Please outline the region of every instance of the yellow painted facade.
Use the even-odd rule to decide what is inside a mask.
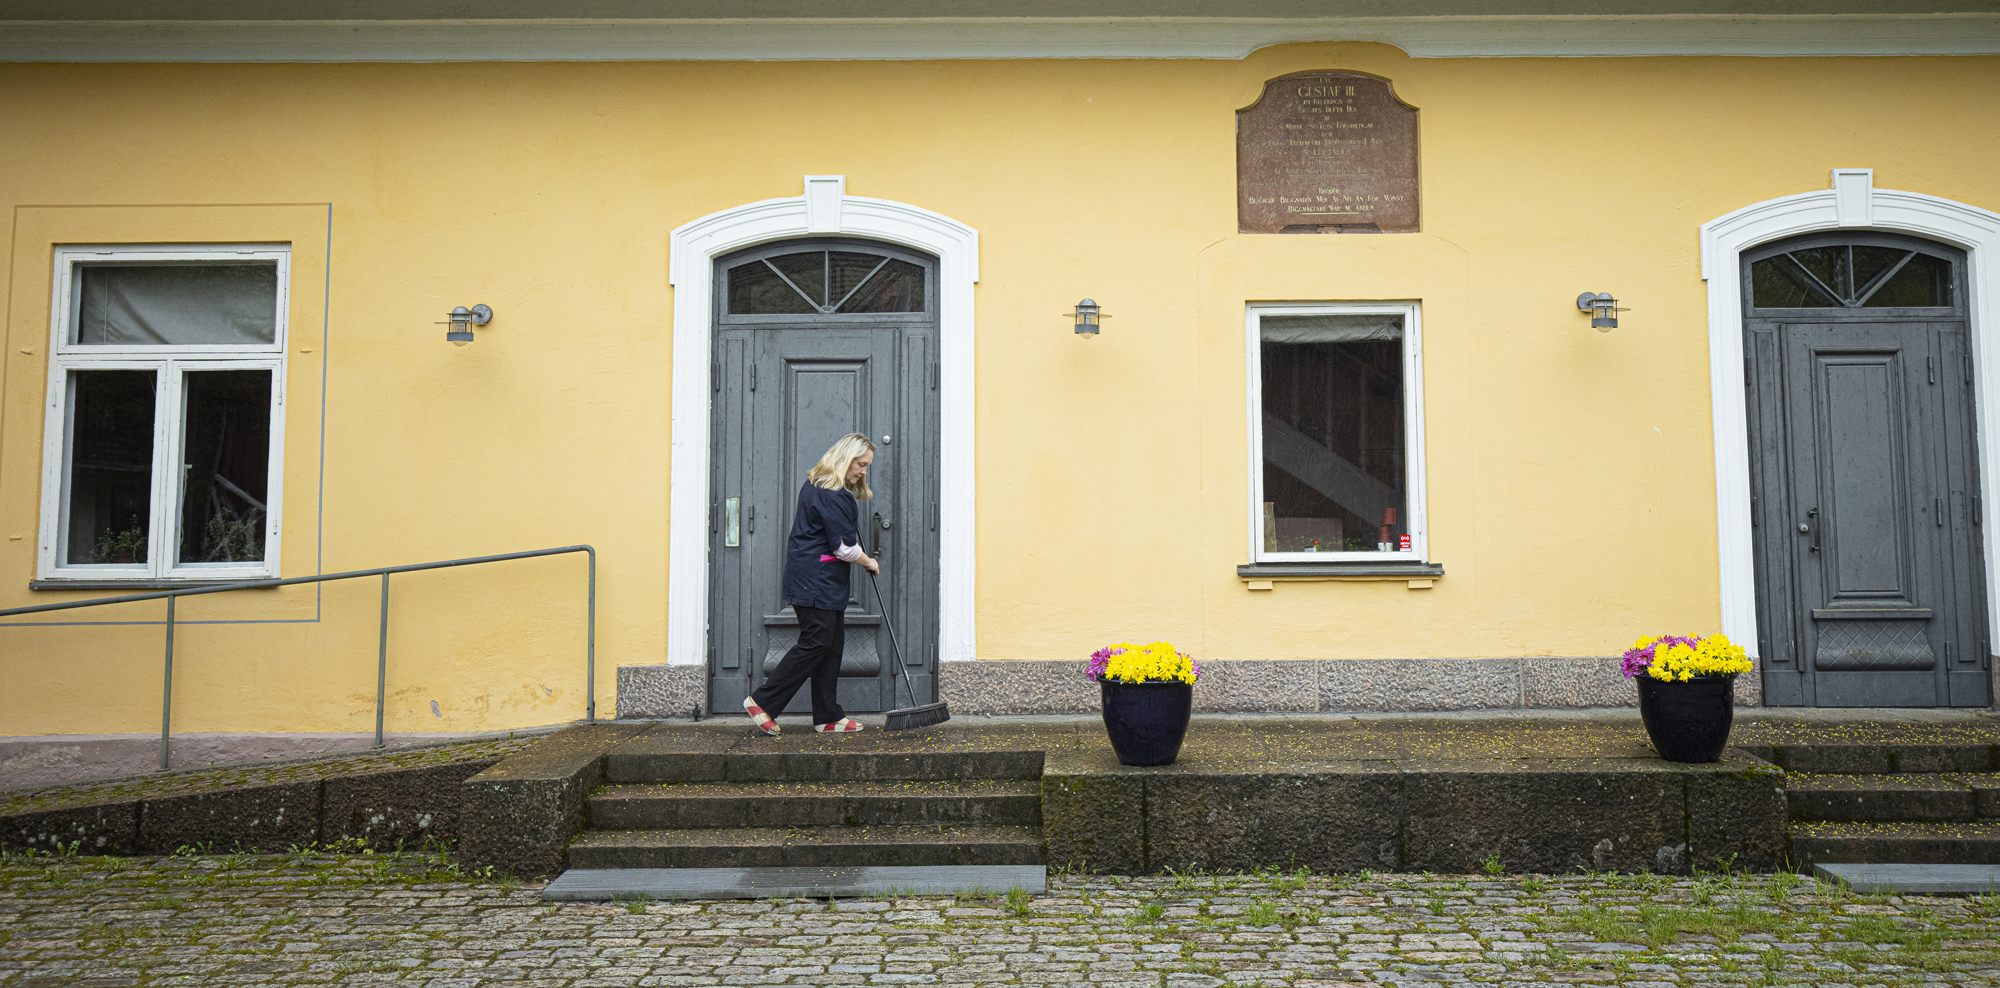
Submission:
[[[976,316],[977,647],[980,660],[1080,658],[1109,641],[1168,639],[1203,659],[1613,655],[1640,632],[1717,630],[1717,525],[1705,288],[1699,272],[1697,225],[1755,201],[1826,188],[1832,167],[1873,167],[1877,184],[2000,209],[2000,58],[1568,58],[1412,59],[1384,44],[1270,47],[1242,60],[1120,60],[0,66],[0,197],[10,216],[0,428],[0,609],[113,592],[31,590],[41,501],[53,245],[85,243],[284,242],[293,247],[285,423],[283,576],[581,543],[599,547],[598,704],[613,708],[615,666],[666,662],[672,286],[667,281],[669,230],[723,208],[799,193],[803,174],[842,174],[850,194],[914,203],[980,231]],[[1428,590],[1397,582],[1296,582],[1248,591],[1244,306],[1259,300],[1419,300],[1422,310],[1429,557],[1446,571]],[[388,730],[467,732],[556,723],[582,717],[584,563],[573,556],[396,578],[392,602]],[[1423,233],[1373,236],[1261,236],[1236,234],[1234,116],[1275,76],[1318,68],[1376,73],[1421,112]],[[378,582],[364,581],[185,600],[179,618],[178,632],[175,731],[338,732],[372,729]],[[0,620],[151,622],[0,630],[0,735],[139,733],[158,727],[162,603]],[[1630,308],[1613,333],[1592,332],[1572,301],[1583,290],[1614,292]],[[497,313],[469,348],[441,341],[443,312],[482,301]],[[1062,313],[1088,295],[1114,316],[1095,340],[1073,336]]]

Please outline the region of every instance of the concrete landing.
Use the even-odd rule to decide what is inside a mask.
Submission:
[[[971,894],[1002,894],[1017,889],[1031,894],[1046,892],[1046,868],[1038,865],[900,866],[843,868],[817,867],[571,869],[550,883],[543,892],[543,899],[568,901],[850,897],[895,894],[924,895]]]
[[[1824,880],[1846,882],[1855,892],[1864,894],[1899,893],[1928,895],[1943,894],[1973,894],[1990,895],[2000,891],[2000,865],[1970,864],[1866,864],[1833,863],[1814,865],[1814,876]]]

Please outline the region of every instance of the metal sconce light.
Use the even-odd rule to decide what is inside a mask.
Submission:
[[[1079,335],[1092,336],[1099,334],[1100,320],[1111,316],[1101,313],[1101,306],[1090,298],[1085,298],[1076,304],[1074,311],[1075,333]]]
[[[1577,302],[1578,309],[1592,314],[1591,326],[1602,331],[1607,331],[1618,326],[1616,313],[1623,310],[1611,294],[1602,292],[1596,293],[1586,292],[1578,295]]]
[[[473,325],[487,325],[492,317],[492,310],[487,304],[477,304],[468,309],[464,306],[457,306],[448,315],[448,321],[438,324],[449,326],[445,338],[457,346],[464,346],[474,340]]]

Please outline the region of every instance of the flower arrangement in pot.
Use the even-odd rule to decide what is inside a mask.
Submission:
[[[1733,723],[1733,689],[1736,676],[1753,668],[1743,648],[1718,633],[1707,637],[1647,636],[1639,638],[1623,655],[1623,673],[1636,681],[1642,722],[1655,749],[1664,760],[1688,763],[1718,762]]]
[[[1192,686],[1199,676],[1198,662],[1165,641],[1142,645],[1122,643],[1098,650],[1091,655],[1088,677],[1100,683],[1103,719],[1111,742],[1122,764],[1136,766],[1161,766],[1175,762],[1187,731],[1192,706]]]

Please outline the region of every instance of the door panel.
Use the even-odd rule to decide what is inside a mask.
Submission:
[[[1929,557],[1934,547],[1927,527],[1914,524],[1917,508],[1908,489],[1913,479],[1928,474],[1926,425],[1921,404],[1908,401],[1905,350],[1855,350],[1844,348],[1865,334],[1869,343],[1879,345],[1890,340],[1916,350],[1919,370],[1924,362],[1924,331],[1890,326],[1787,325],[1784,336],[1788,358],[1809,389],[1793,389],[1793,421],[1815,423],[1814,442],[1797,444],[1793,450],[1795,475],[1814,481],[1800,486],[1798,512],[1814,530],[1807,538],[1807,554],[1818,552],[1821,564],[1802,571],[1802,586],[1814,609],[1842,606],[1918,607],[1918,557]]]
[[[1826,572],[1832,577],[1826,595],[1834,599],[1894,598],[1907,602],[1912,598],[1907,517],[1908,497],[1901,481],[1909,471],[1901,436],[1905,429],[1896,353],[1831,354],[1814,352],[1814,408],[1822,413],[1823,434],[1817,448],[1823,472]]]
[[[797,491],[809,470],[837,438],[852,432],[867,432],[881,417],[887,395],[876,385],[879,377],[894,381],[893,374],[877,374],[885,365],[879,331],[865,328],[834,330],[804,329],[759,330],[759,362],[773,385],[762,403],[768,409],[769,432],[760,434],[757,450],[781,450],[768,486],[777,493],[774,536],[775,557],[769,560],[769,580],[757,587],[765,638],[758,680],[770,674],[798,638],[798,620],[791,607],[782,602],[783,545],[793,522]],[[852,566],[838,699],[853,712],[882,710],[885,642],[880,642],[880,613],[862,589],[866,571]],[[808,687],[795,695],[785,711],[797,713],[811,710]],[[877,466],[871,468],[871,481],[894,469],[878,451]],[[863,500],[856,505],[864,533],[871,505]]]
[[[740,622],[719,621],[714,618],[714,601],[721,598],[742,599],[750,595],[751,559],[742,549],[745,538],[755,535],[744,531],[753,521],[758,500],[752,496],[746,512],[746,494],[758,489],[759,479],[753,475],[754,460],[723,452],[752,449],[750,398],[751,337],[738,331],[717,339],[712,416],[716,455],[712,459],[710,530],[711,615],[709,623],[710,709],[733,709],[718,706],[719,698],[732,696],[737,707],[752,688],[751,678],[759,645]]]
[[[939,432],[938,382],[935,332],[904,327],[895,333],[898,377],[907,384],[895,392],[894,431],[875,436],[885,455],[877,460],[931,463],[929,470],[895,470],[876,485],[877,499],[866,520],[871,523],[871,553],[882,562],[884,578],[881,585],[897,628],[936,629],[939,625],[936,567],[938,558],[936,461]],[[934,701],[938,695],[935,678],[937,637],[934,630],[926,637],[914,637],[900,631],[905,684],[891,684],[891,707]]]
[[[1793,513],[1807,529],[1791,540],[1803,617],[1803,636],[1816,706],[1934,706],[1942,703],[1934,642],[1936,611],[1949,608],[1939,599],[1940,553],[1929,492],[1942,437],[1929,378],[1934,361],[1925,324],[1843,322],[1789,324],[1780,329],[1790,422],[1812,425],[1810,433],[1791,444]]]
[[[1946,536],[1944,578],[1956,591],[1961,605],[1939,625],[1944,641],[1942,660],[1947,682],[1948,706],[1986,706],[1990,701],[1990,652],[1988,639],[1985,576],[1980,526],[1979,485],[1975,459],[1976,439],[1972,425],[1972,363],[1963,321],[1933,322],[1938,350],[1938,374],[1943,410],[1944,449],[1964,452],[1944,458],[1941,526]]]
[[[1848,671],[1889,670],[1899,671],[1930,670],[1936,668],[1936,657],[1928,641],[1927,630],[1929,613],[1926,609],[1925,620],[1815,620],[1816,640],[1814,669]]]
[[[1761,663],[1767,704],[1831,706],[1906,706],[1985,705],[1987,693],[1983,567],[1973,505],[1977,494],[1963,320],[1944,313],[1863,307],[1867,290],[1860,279],[1833,280],[1810,311],[1759,311],[1746,289],[1745,343]],[[1910,249],[1871,234],[1877,249],[1897,258]]]
[[[799,490],[809,469],[835,440],[851,431],[869,435],[878,447],[869,480],[875,498],[857,502],[862,543],[882,564],[881,582],[919,703],[935,699],[934,677],[938,559],[935,531],[904,529],[905,509],[922,518],[923,492],[935,489],[937,460],[935,375],[923,357],[936,347],[935,313],[847,315],[788,312],[773,320],[717,315],[718,387],[715,395],[714,494],[722,518],[730,497],[741,497],[740,544],[728,545],[726,519],[711,527],[710,710],[733,713],[798,640],[798,617],[782,599],[784,553]],[[880,602],[870,588],[867,570],[853,566],[838,698],[850,712],[872,712],[910,704],[910,694],[892,679],[891,646]],[[785,712],[810,711],[810,686],[795,695]]]

